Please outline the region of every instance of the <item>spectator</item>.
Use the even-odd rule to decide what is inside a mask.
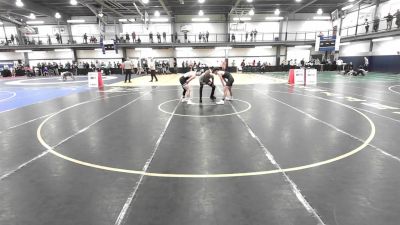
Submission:
[[[174,34],[174,42],[176,43],[178,40],[178,35],[176,31]]]
[[[252,66],[255,66],[256,64],[256,60],[253,60]]]
[[[368,33],[369,29],[369,26],[368,19],[365,19],[364,26],[365,24],[365,33]]]
[[[150,42],[153,43],[153,33],[151,32],[150,31],[149,36]]]
[[[159,32],[157,32],[157,35],[158,43],[161,43],[161,36]]]
[[[376,16],[373,22],[373,28],[374,32],[377,32],[379,28],[380,19],[377,17]]]
[[[15,39],[13,33],[10,38],[13,45],[14,43],[15,45]]]
[[[399,27],[400,29],[400,11],[399,8],[395,14],[396,19],[395,23],[398,29]]]
[[[56,36],[57,43],[60,44],[61,44],[60,35],[59,33],[56,33],[55,37]]]
[[[202,33],[200,32],[198,36],[199,42],[201,42],[202,38]]]
[[[235,34],[232,33],[232,37],[230,38],[232,38],[232,42],[235,42]]]
[[[126,33],[126,40],[129,44],[130,40],[130,37],[128,33]]]
[[[254,30],[254,41],[256,41],[256,36],[258,32],[255,28]]]
[[[364,67],[363,67],[367,72],[369,69],[369,59],[366,57],[364,57]]]
[[[246,32],[245,36],[245,40],[247,43],[248,39],[248,35],[249,36],[248,32]]]
[[[141,41],[140,36],[139,38],[138,36],[137,43],[139,43],[140,45]]]
[[[166,35],[167,37],[166,32],[163,32],[162,37],[163,35],[163,41],[165,44],[166,40]]]
[[[390,11],[387,16],[383,18],[386,18],[387,24],[387,30],[391,30],[393,18],[394,18],[393,15],[390,14]]]
[[[206,31],[206,42],[209,42],[209,33],[210,32]]]
[[[132,41],[135,42],[136,42],[136,33],[134,32],[132,32],[131,36],[132,34]]]
[[[250,36],[250,41],[252,42],[253,41],[253,37],[254,33],[255,32],[251,31]]]
[[[83,37],[84,43],[87,44],[87,39],[88,37],[86,33],[83,35]]]
[[[184,42],[187,43],[187,37],[188,39],[187,33],[186,31],[184,34]]]

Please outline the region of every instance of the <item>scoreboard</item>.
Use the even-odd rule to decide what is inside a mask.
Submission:
[[[316,37],[315,51],[326,52],[330,52],[339,51],[340,40],[340,36],[321,36],[323,35]]]

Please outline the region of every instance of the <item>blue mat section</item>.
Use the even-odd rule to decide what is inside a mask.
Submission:
[[[369,66],[371,71],[377,72],[396,73],[400,73],[400,55],[385,55],[381,56],[366,56],[369,60],[370,66]],[[352,62],[356,69],[359,65],[364,65],[364,56],[349,56],[347,57],[340,57],[343,61],[347,63]]]
[[[25,88],[21,87],[5,88],[0,88],[0,112],[6,111],[45,101],[81,92],[88,91],[89,89],[86,84],[85,86],[57,87],[45,87]],[[12,93],[16,93],[16,97],[9,98],[14,94]]]

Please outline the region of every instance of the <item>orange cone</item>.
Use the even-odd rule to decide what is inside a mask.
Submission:
[[[98,73],[98,86],[99,88],[104,86],[102,78],[102,73],[100,70]]]
[[[294,69],[290,69],[289,72],[288,84],[294,84]]]

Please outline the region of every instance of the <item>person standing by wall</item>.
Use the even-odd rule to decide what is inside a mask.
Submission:
[[[135,42],[136,42],[136,33],[133,31],[131,35],[132,35],[132,41]]]
[[[206,31],[206,42],[209,42],[209,33],[210,32]]]
[[[380,19],[377,17],[376,16],[373,22],[373,28],[374,32],[377,32],[379,27]]]
[[[155,78],[157,83],[158,81],[158,79],[156,75],[155,63],[152,57],[149,61],[149,67],[151,75],[151,81],[149,82],[153,82],[153,78]]]
[[[366,57],[364,57],[364,70],[369,71],[369,59]]]
[[[166,36],[167,36],[166,32],[164,32],[162,33],[163,39],[164,44],[166,41]]]
[[[369,29],[369,24],[368,19],[365,19],[364,25],[365,27],[365,33],[368,33]]]
[[[399,8],[395,14],[396,19],[395,23],[398,29],[400,28],[400,11]]]
[[[131,77],[133,66],[132,61],[129,60],[129,57],[124,63],[125,79],[125,84],[128,80],[129,82],[130,84],[131,82]]]
[[[387,16],[383,18],[386,18],[387,24],[387,30],[391,30],[393,18],[394,18],[393,15],[390,14],[390,11]]]

